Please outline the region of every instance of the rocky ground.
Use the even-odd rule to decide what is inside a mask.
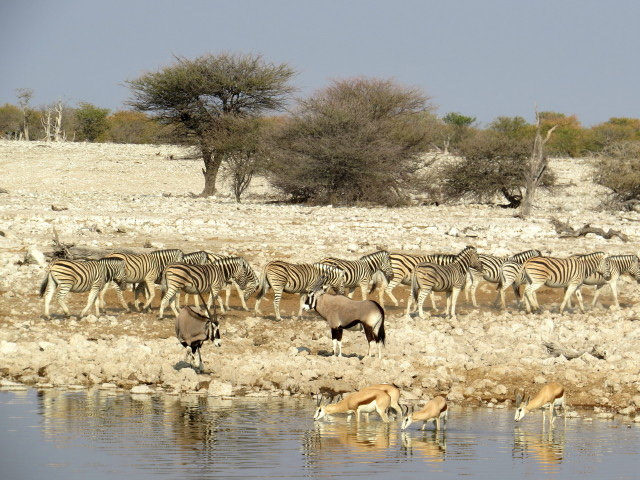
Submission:
[[[449,322],[439,311],[424,319],[404,315],[407,287],[396,288],[400,306],[386,305],[387,342],[382,359],[364,357],[367,345],[362,332],[345,332],[342,359],[329,356],[331,341],[326,323],[311,312],[297,317],[298,296],[283,295],[283,321],[275,322],[270,293],[261,306],[264,316],[241,310],[235,291],[222,322],[222,348],[207,344],[203,350],[206,374],[198,375],[182,361],[184,353],[174,335],[173,319],[156,320],[157,307],[150,313],[124,313],[110,291],[105,315],[64,318],[57,303],[52,303],[53,318],[44,320],[38,290],[47,265],[41,254],[51,252],[55,234],[62,243],[105,250],[175,248],[188,252],[203,249],[244,256],[258,272],[273,258],[308,263],[329,256],[355,259],[382,247],[391,251],[455,253],[470,243],[483,252],[499,255],[535,248],[556,256],[601,250],[609,254],[636,253],[640,229],[640,213],[629,212],[610,213],[599,208],[604,191],[591,183],[588,160],[558,159],[550,163],[560,181],[554,191],[542,193],[531,220],[516,219],[513,211],[485,205],[421,206],[391,209],[314,207],[283,205],[265,181],[256,181],[241,204],[236,204],[226,183],[217,198],[197,198],[203,184],[200,162],[181,147],[90,144],[49,144],[0,141],[0,213],[0,381],[6,388],[15,383],[43,386],[96,386],[137,391],[195,392],[217,395],[308,395],[323,391],[350,391],[371,383],[393,382],[402,388],[405,400],[417,400],[442,394],[456,404],[508,406],[517,387],[533,392],[544,382],[555,380],[565,384],[570,406],[593,406],[603,415],[614,413],[633,414],[640,410],[639,289],[630,277],[619,280],[621,310],[612,309],[608,287],[596,306],[582,315],[577,309],[558,314],[561,291],[543,288],[539,295],[544,313],[528,315],[517,308],[510,292],[508,311],[500,312],[492,306],[495,288],[485,282],[479,289],[479,309],[474,309],[461,295],[457,319]],[[591,235],[576,238],[559,236],[550,221],[553,216],[578,228],[586,224],[619,230],[630,237],[628,242]],[[551,342],[585,353],[571,360],[550,355],[544,342]],[[86,302],[86,293],[67,296],[73,313],[78,315]],[[585,302],[591,301],[592,287],[584,288]],[[590,355],[594,346],[605,358]]]

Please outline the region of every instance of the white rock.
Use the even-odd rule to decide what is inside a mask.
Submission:
[[[131,388],[131,394],[140,394],[147,395],[154,394],[156,390],[154,390],[147,385],[137,385]]]

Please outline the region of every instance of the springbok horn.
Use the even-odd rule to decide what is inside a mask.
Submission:
[[[323,400],[323,396],[324,395],[320,394],[316,396],[316,400],[318,408],[320,406]]]

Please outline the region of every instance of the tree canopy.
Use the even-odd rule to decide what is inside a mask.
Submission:
[[[229,123],[222,120],[229,116],[257,116],[267,112],[284,108],[294,89],[288,83],[296,72],[286,64],[266,63],[260,55],[245,55],[224,53],[217,55],[204,55],[192,60],[178,57],[176,63],[128,82],[134,98],[128,103],[137,110],[153,112],[162,121],[177,127],[201,149],[205,166],[203,170],[205,185],[202,195],[211,195],[215,193],[215,182],[220,165],[225,158],[224,152],[216,150],[216,137],[222,133],[229,135]]]
[[[417,89],[400,85],[388,80],[364,78],[336,80],[329,86],[306,99],[300,100],[290,119],[285,121],[278,137],[278,151],[271,170],[272,183],[296,200],[323,203],[349,204],[359,201],[369,201],[377,203],[396,203],[403,200],[401,190],[413,170],[417,169],[417,155],[428,149],[429,139],[427,125],[432,107],[428,103],[429,98]]]

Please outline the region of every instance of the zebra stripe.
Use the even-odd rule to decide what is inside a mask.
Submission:
[[[601,289],[606,285],[610,285],[616,308],[620,307],[618,299],[617,285],[617,281],[620,276],[624,274],[631,274],[640,284],[640,267],[638,255],[616,255],[606,257],[606,261],[608,265],[611,277],[607,281],[602,274],[595,272],[585,279],[583,285],[595,285],[596,287],[593,299],[591,305],[595,305]],[[579,288],[576,292],[576,296],[581,295]]]
[[[455,319],[455,307],[458,294],[465,284],[469,268],[475,268],[482,272],[482,266],[479,261],[477,252],[474,247],[468,246],[458,254],[453,262],[445,265],[434,263],[423,263],[416,266],[412,275],[411,290],[412,299],[417,303],[420,318],[424,317],[422,305],[426,296],[432,292],[439,292],[443,291],[447,293],[447,301],[446,314]],[[406,314],[410,313],[410,304],[408,300]]]
[[[586,278],[595,272],[603,274],[604,278],[609,279],[611,275],[603,252],[596,252],[590,254],[573,256],[568,258],[542,257],[533,257],[525,261],[523,265],[523,274],[527,285],[524,292],[526,310],[529,314],[532,310],[540,310],[535,291],[544,285],[554,288],[566,288],[565,294],[560,307],[560,313],[562,313],[569,299]],[[584,313],[581,296],[577,296],[580,310]]]
[[[176,305],[176,294],[181,291],[193,294],[202,294],[206,292],[211,292],[207,305],[217,297],[220,290],[231,280],[235,281],[244,291],[245,301],[255,291],[258,285],[258,280],[253,270],[242,257],[224,257],[210,264],[200,265],[173,264],[166,267],[162,276],[161,287],[163,294],[158,317],[162,319],[165,307],[170,304],[175,316],[179,315]],[[217,298],[222,311],[224,310],[221,300]]]
[[[217,254],[207,250],[199,251],[185,254],[183,263],[195,265],[200,265],[211,264],[220,259],[233,257],[233,256],[222,254]],[[232,284],[235,285],[241,303],[244,310],[249,310],[245,300],[245,294],[243,289],[241,289],[237,283],[232,281],[224,286],[225,294],[224,308],[229,309]],[[194,295],[194,302],[197,306],[199,303],[198,296]],[[185,304],[188,304],[189,293],[185,293]],[[180,301],[178,292],[178,296],[176,300],[178,309]]]
[[[478,256],[480,263],[483,267],[483,273],[478,272],[475,268],[471,268],[469,272],[469,276],[466,284],[464,288],[468,301],[470,294],[473,306],[477,308],[476,291],[482,280],[496,284],[500,283],[502,267],[503,264],[508,261],[521,264],[529,258],[542,255],[539,250],[529,250],[506,257],[501,257],[485,254],[479,254]],[[499,297],[497,297],[494,303],[497,303]]]
[[[40,286],[40,297],[45,295],[44,315],[49,318],[49,306],[57,287],[59,287],[57,298],[59,304],[67,316],[71,315],[64,299],[69,292],[85,292],[90,290],[87,304],[81,313],[81,317],[85,316],[95,303],[96,316],[100,315],[100,303],[99,293],[105,290],[109,282],[113,281],[123,286],[125,278],[125,266],[123,261],[119,259],[104,258],[99,260],[74,261],[68,260],[57,260],[49,266],[47,273]]]
[[[515,254],[507,258],[500,268],[497,285],[498,294],[494,303],[495,306],[499,299],[502,310],[506,308],[505,293],[509,286],[512,287],[516,298],[519,304],[522,298],[519,289],[520,285],[524,283],[523,268],[523,264],[527,259],[541,255],[541,251],[534,249]]]
[[[164,269],[168,264],[178,262],[183,262],[184,255],[182,251],[177,249],[168,249],[166,250],[158,250],[153,252],[142,254],[116,253],[110,254],[107,258],[119,258],[125,261],[126,282],[136,284],[142,283],[148,294],[148,298],[142,309],[147,310],[155,296],[155,289],[154,284],[159,284]],[[134,306],[140,310],[137,298],[141,288],[134,287]],[[122,304],[127,305],[120,290],[117,291]]]
[[[363,301],[368,299],[368,286],[376,272],[380,272],[389,282],[393,277],[393,270],[391,265],[389,252],[385,250],[381,250],[365,255],[356,260],[347,260],[331,257],[323,259],[321,263],[335,266],[345,271],[345,282],[344,286],[347,293],[351,288],[355,289],[348,296],[352,298],[356,288],[360,287]]]
[[[300,306],[298,316],[302,314],[303,305],[309,291],[320,282],[331,287],[339,294],[344,294],[345,274],[344,270],[332,265],[322,263],[306,264],[294,264],[277,260],[268,263],[264,269],[261,278],[255,306],[255,313],[260,315],[259,305],[270,286],[274,292],[274,308],[277,321],[281,319],[279,307],[282,292],[300,294]]]

